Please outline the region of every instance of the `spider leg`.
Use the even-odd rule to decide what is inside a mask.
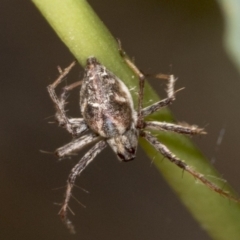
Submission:
[[[144,75],[136,66],[127,56],[123,50],[122,47],[121,43],[119,39],[117,39],[119,48],[119,52],[121,56],[122,56],[124,60],[127,64],[138,77],[139,81],[139,85],[138,100],[138,105],[137,110],[138,116],[138,120],[137,124],[139,128],[142,128],[143,120],[142,112],[143,104],[144,89],[145,77]]]
[[[67,187],[63,204],[59,214],[62,220],[67,227],[70,231],[71,233],[75,233],[74,227],[71,222],[67,217],[67,211],[69,207],[70,206],[68,206],[71,195],[72,189],[74,185],[76,177],[77,177],[96,156],[98,154],[107,146],[106,141],[102,140],[99,142],[90,149],[74,167],[71,171],[67,181]]]
[[[174,85],[176,81],[175,75],[158,74],[154,76],[157,78],[167,79],[169,81],[167,85],[167,98],[160,101],[154,104],[143,109],[143,102],[144,90],[145,76],[137,67],[127,56],[123,50],[121,44],[120,40],[118,38],[118,43],[120,55],[121,55],[127,64],[139,78],[139,82],[138,105],[137,111],[138,115],[137,127],[141,130],[144,126],[144,117],[145,117],[157,111],[163,107],[165,107],[171,104],[175,99]]]
[[[71,132],[74,137],[77,137],[84,133],[87,129],[88,131],[88,127],[84,119],[82,118],[68,118],[69,123],[71,126],[72,132]]]
[[[164,122],[152,121],[146,121],[144,125],[144,127],[145,129],[163,131],[168,131],[175,132],[181,134],[189,135],[206,134],[206,132],[201,128],[196,127],[198,126],[192,125],[181,125]]]
[[[61,158],[72,153],[79,151],[84,147],[89,144],[101,139],[99,136],[93,133],[88,133],[90,134],[87,134],[71,141],[71,142],[57,149],[55,152],[58,157]]]
[[[169,75],[168,78],[169,83],[167,85],[167,98],[166,98],[147,107],[141,110],[141,116],[144,117],[145,117],[161,109],[162,108],[167,106],[171,104],[175,99],[175,94],[174,87],[176,80],[173,75]]]
[[[234,201],[239,202],[240,200],[226,192],[210,181],[205,178],[204,175],[194,170],[193,169],[193,168],[188,165],[183,161],[175,156],[166,146],[159,142],[157,138],[146,132],[141,131],[141,136],[147,140],[156,150],[160,152],[163,156],[176,165],[180,168],[189,173],[195,178],[199,180],[205,185],[209,188],[218,193]]]
[[[69,119],[66,115],[64,107],[66,103],[67,95],[68,91],[73,89],[81,84],[81,81],[79,81],[70,85],[65,87],[59,99],[54,89],[63,81],[63,80],[65,76],[69,73],[76,63],[75,61],[72,63],[66,68],[63,71],[59,68],[60,75],[59,76],[52,84],[47,87],[50,96],[55,105],[56,109],[56,118],[59,123],[59,125],[65,127],[69,133],[70,133],[75,136],[79,136],[82,133],[88,128],[84,120],[82,119]]]

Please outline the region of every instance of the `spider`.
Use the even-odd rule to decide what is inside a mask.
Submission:
[[[214,184],[208,180],[200,173],[196,171],[182,160],[177,157],[163,144],[149,132],[150,130],[169,131],[187,135],[205,134],[204,129],[193,126],[184,126],[171,123],[154,121],[144,121],[145,117],[171,104],[175,99],[175,93],[174,86],[177,79],[172,75],[163,75],[157,76],[168,80],[167,89],[167,97],[147,107],[143,108],[143,96],[145,77],[129,58],[125,54],[119,44],[119,52],[127,64],[139,78],[138,105],[135,111],[131,95],[128,89],[124,83],[104,66],[94,57],[89,57],[86,62],[85,72],[83,80],[74,83],[64,88],[59,98],[54,90],[63,80],[77,62],[72,63],[62,71],[59,67],[60,76],[47,88],[52,100],[56,108],[56,118],[60,126],[64,127],[74,138],[71,142],[57,149],[56,154],[60,159],[75,152],[79,151],[85,146],[91,143],[96,143],[80,160],[72,169],[68,178],[65,196],[59,215],[70,231],[74,233],[74,229],[73,225],[67,216],[69,201],[76,178],[97,155],[105,148],[109,145],[116,154],[120,161],[127,162],[135,158],[139,137],[145,138],[153,147],[167,159],[179,167],[193,176],[211,189],[229,198],[234,198]],[[82,118],[69,118],[66,114],[65,108],[68,92],[74,88],[80,87],[80,107]]]

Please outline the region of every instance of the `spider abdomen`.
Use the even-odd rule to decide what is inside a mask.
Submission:
[[[88,126],[95,132],[101,136],[107,138],[115,137],[121,135],[130,129],[133,121],[135,121],[136,115],[135,111],[133,107],[133,103],[132,98],[127,88],[124,83],[110,72],[102,65],[97,62],[96,58],[90,57],[87,61],[87,65],[85,70],[85,74],[82,85],[80,93],[80,104],[81,112]]]

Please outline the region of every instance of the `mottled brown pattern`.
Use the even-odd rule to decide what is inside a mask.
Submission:
[[[98,63],[95,58],[89,58],[87,62],[87,68],[86,66],[83,82],[80,93],[80,104],[81,112],[84,118],[88,123],[89,128],[103,137],[108,138],[115,137],[122,134],[127,131],[130,127],[133,120],[134,111],[135,111],[132,107],[132,99],[130,98],[126,88],[124,89],[122,88],[123,82],[115,76],[102,65]],[[117,94],[121,100],[120,102],[116,96]]]

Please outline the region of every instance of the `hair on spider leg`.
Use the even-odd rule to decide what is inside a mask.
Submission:
[[[214,164],[215,164],[217,157],[217,155],[220,150],[221,145],[226,132],[226,128],[224,127],[220,129],[217,139],[214,151],[215,153],[213,157],[211,159],[211,163]]]
[[[150,166],[151,168],[155,160],[156,156],[157,155],[155,155],[151,157]]]
[[[181,173],[182,179],[183,179],[185,171],[186,170],[182,169],[182,175]]]
[[[79,205],[80,205],[84,208],[86,208],[86,205],[82,204],[72,193],[71,196]]]
[[[74,183],[74,187],[75,187],[79,189],[88,194],[91,193],[89,191],[75,184]],[[65,185],[61,187],[54,188],[51,190],[59,190],[67,187],[65,186],[67,185]]]
[[[70,211],[72,215],[75,215],[74,211],[68,206],[68,210]],[[74,228],[73,229],[74,231]]]
[[[224,190],[225,187],[227,183],[227,180],[222,178],[211,175],[205,175],[209,178],[211,178],[216,180],[219,181],[223,182],[223,186],[222,184],[220,189],[224,192],[228,193],[229,195],[229,192]],[[196,183],[199,184],[203,184],[200,180],[196,178]]]
[[[89,191],[75,184],[74,183],[74,187],[75,187],[83,191],[88,194],[91,193]]]
[[[70,231],[70,233],[76,234],[74,233],[76,233],[73,225],[69,224],[68,227]],[[74,211],[68,206],[68,209],[72,215],[75,215]],[[61,206],[63,204],[61,203],[54,202],[53,204],[59,206]],[[59,213],[61,211],[60,209]],[[71,223],[70,220],[69,222]]]
[[[223,183],[222,188],[223,190],[225,186],[226,186],[227,182],[227,180],[222,177],[219,177],[211,175],[205,175],[209,178],[214,179],[218,181]]]
[[[136,86],[134,86],[129,89],[130,92],[134,91],[134,94],[136,90]]]
[[[75,154],[73,153],[70,154],[72,155],[68,155],[63,157],[58,157],[58,162],[64,161],[67,160],[71,160],[72,158],[72,156],[77,156],[76,152]],[[55,153],[54,153],[55,155],[57,154]]]
[[[58,190],[65,188],[66,188],[66,185],[63,185],[65,186],[54,188],[52,188],[53,191]]]
[[[75,153],[71,153],[71,155],[65,156],[60,158],[59,156],[58,161],[66,160],[67,159],[71,159],[71,156],[77,156],[77,153],[73,154]],[[54,151],[55,152],[43,150],[40,150],[38,151],[44,154],[56,155],[56,152]]]
[[[55,115],[51,115],[51,116],[46,117],[42,120],[46,120],[51,118],[55,118]]]
[[[55,155],[55,152],[48,151],[44,150],[40,150],[38,151],[44,154],[46,154]]]

